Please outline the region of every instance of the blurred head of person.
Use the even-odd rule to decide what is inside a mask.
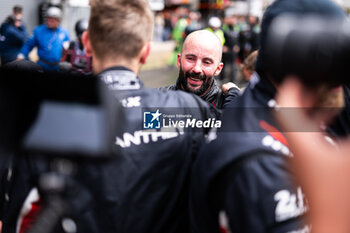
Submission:
[[[216,30],[220,28],[221,26],[221,21],[218,17],[214,16],[210,18],[208,22],[208,26],[215,31]]]
[[[222,51],[222,44],[219,38],[213,33],[207,30],[199,30],[189,34],[184,41],[181,54],[178,54],[177,63],[179,70],[178,84],[180,84],[181,89],[187,92],[193,93],[200,96],[203,95],[209,91],[214,82],[214,76],[220,75],[223,65],[221,61]]]
[[[268,78],[277,85],[281,83],[286,77],[282,76],[274,75],[275,70],[280,67],[276,67],[276,59],[271,59],[273,56],[272,51],[267,48],[268,35],[269,29],[274,19],[282,15],[287,15],[299,17],[314,16],[327,19],[345,19],[346,16],[342,9],[331,0],[292,0],[294,1],[286,0],[277,0],[272,4],[268,7],[264,14],[261,25],[260,40],[260,45],[258,57],[256,67],[256,69],[262,78]],[[296,39],[293,43],[300,43]],[[271,61],[275,60],[275,62]]]
[[[56,5],[56,6],[61,4],[61,0],[49,0],[49,3],[52,5]]]
[[[313,77],[314,70],[310,71],[304,72],[308,67],[303,67],[303,71],[298,71],[305,75],[297,75],[295,71],[291,71],[280,73],[281,68],[277,65],[279,61],[274,57],[274,53],[268,48],[268,33],[274,19],[280,16],[288,14],[289,17],[299,18],[312,17],[315,19],[329,21],[337,20],[344,21],[346,16],[342,9],[331,0],[277,0],[271,5],[266,10],[262,20],[260,36],[260,45],[258,57],[256,65],[256,69],[259,74],[261,79],[269,79],[276,88],[278,93],[285,82],[292,78],[296,79],[304,86],[304,107],[307,108],[310,115],[326,116],[324,122],[328,122],[337,114],[339,109],[343,106],[343,101],[338,101],[342,98],[342,92],[340,88],[335,88],[330,84],[335,78],[336,71],[328,72],[321,75],[324,77]],[[310,58],[328,67],[331,64],[326,64],[328,56],[334,56],[333,45],[329,47],[316,47],[323,54],[328,55],[314,59],[317,55],[307,53],[307,55],[311,55]],[[304,34],[298,34],[298,39],[288,40],[288,47],[299,48],[293,44],[298,45]],[[292,57],[295,61],[301,53],[294,51],[288,51],[295,53],[290,56],[283,54],[286,57]],[[305,51],[310,47],[304,47]],[[320,38],[314,37],[315,41]],[[325,108],[330,111],[324,112]],[[307,98],[307,96],[312,96],[312,98]]]
[[[199,21],[201,17],[201,13],[197,11],[190,11],[189,16],[190,20],[193,21],[197,22]]]
[[[237,19],[235,15],[231,14],[230,15],[226,15],[224,19],[224,24],[228,25],[226,26],[230,26],[232,27],[237,23]]]
[[[87,31],[88,29],[88,20],[84,19],[81,19],[77,21],[75,25],[75,32],[78,39],[81,44],[81,39],[83,32]]]
[[[8,22],[14,26],[18,28],[19,27],[22,25],[22,20],[20,16],[15,15],[11,15],[7,18],[7,22]]]
[[[60,8],[56,7],[51,7],[47,10],[46,15],[46,24],[48,28],[53,29],[57,29],[59,26],[62,15],[62,12]]]
[[[255,25],[259,23],[259,18],[256,16],[252,14],[250,14],[247,16],[247,20],[250,25]]]
[[[102,0],[90,0],[91,11],[88,31],[84,32],[82,39],[87,53],[93,57],[93,69],[95,73],[112,66],[119,65],[123,65],[138,73],[141,65],[145,63],[150,51],[150,43],[152,35],[154,21],[153,14],[146,0],[131,1],[129,0],[112,0],[108,1]]]
[[[241,67],[241,71],[243,76],[246,81],[248,81],[252,78],[251,77],[255,71],[256,62],[258,54],[258,51],[256,50],[248,55],[246,59],[244,61]]]
[[[13,15],[14,15],[18,18],[16,19],[22,20],[23,14],[23,10],[22,6],[18,5],[15,5],[13,8]]]

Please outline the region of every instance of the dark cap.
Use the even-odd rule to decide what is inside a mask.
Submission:
[[[276,17],[286,13],[294,15],[306,16],[307,15],[314,15],[324,17],[340,18],[341,19],[347,17],[343,11],[340,7],[330,0],[278,0],[269,6],[264,14],[261,26],[261,31],[259,40],[260,46],[259,53],[256,66],[257,71],[266,71],[273,68],[267,61],[270,59],[266,59],[269,55],[269,51],[265,47],[269,28],[271,23]]]

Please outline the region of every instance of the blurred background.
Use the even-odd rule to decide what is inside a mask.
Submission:
[[[226,40],[227,46],[231,47],[232,51],[229,58],[224,61],[226,67],[230,67],[230,63],[232,64],[233,74],[225,71],[220,78],[220,82],[233,81],[243,86],[246,81],[240,71],[240,66],[248,55],[258,48],[257,36],[260,30],[260,21],[266,7],[275,0],[248,0],[244,1],[226,0],[148,0],[155,16],[155,27],[152,45],[152,50],[148,60],[141,70],[140,76],[147,87],[159,87],[174,84],[178,74],[178,70],[176,66],[176,56],[186,35],[191,31],[212,27],[209,22],[212,17],[216,17],[220,20],[220,24],[213,31],[219,29],[225,32],[233,40]],[[0,0],[0,22],[3,22],[11,13],[14,5],[19,5],[23,7],[23,21],[27,28],[28,35],[30,35],[34,28],[44,22],[45,14],[46,10],[51,6],[57,6],[62,9],[63,15],[61,22],[61,26],[69,31],[71,41],[76,39],[76,34],[74,30],[75,24],[79,19],[89,19],[89,0]],[[336,0],[337,3],[343,7],[344,11],[350,13],[350,0]],[[31,60],[36,61],[37,59],[36,50],[33,50],[30,55]],[[236,77],[227,77],[231,75]]]

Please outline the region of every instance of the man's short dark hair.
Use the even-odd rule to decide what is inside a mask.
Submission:
[[[15,14],[22,13],[23,9],[22,6],[18,5],[15,5],[13,8],[13,13]]]

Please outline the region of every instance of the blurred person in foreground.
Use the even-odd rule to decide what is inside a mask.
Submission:
[[[239,94],[239,88],[233,83],[229,83],[223,92],[219,87],[215,79],[215,76],[219,75],[224,65],[221,61],[222,53],[222,44],[218,37],[213,33],[207,30],[199,30],[191,33],[185,39],[181,52],[177,57],[177,64],[179,68],[179,76],[176,83],[165,88],[169,90],[182,90],[197,95],[207,102],[211,103],[214,107],[219,109],[223,108],[224,102],[232,99]]]
[[[103,80],[115,93],[117,100],[121,102],[125,108],[127,121],[123,123],[124,127],[122,135],[116,135],[116,146],[121,148],[121,153],[106,165],[97,168],[96,173],[101,175],[94,182],[100,186],[98,196],[95,200],[98,208],[95,219],[97,223],[99,232],[188,232],[188,192],[189,172],[193,161],[206,132],[210,128],[175,127],[165,128],[161,120],[172,114],[189,115],[191,119],[203,121],[211,118],[210,105],[196,96],[184,92],[166,91],[144,88],[138,76],[140,68],[146,61],[151,49],[150,44],[153,26],[153,14],[146,0],[90,0],[91,10],[88,31],[83,33],[82,39],[87,52],[93,59],[93,73]],[[145,121],[145,116],[153,115],[147,125]]]
[[[329,114],[315,114],[313,109],[318,98],[320,98],[320,94],[315,92],[315,88],[311,88],[305,85],[296,77],[289,77],[280,87],[280,92],[276,98],[279,108],[275,113],[277,119],[289,142],[290,148],[294,155],[293,165],[298,179],[303,186],[310,202],[310,215],[313,232],[323,233],[332,232],[344,233],[350,231],[350,225],[348,219],[350,212],[350,186],[348,181],[350,174],[349,168],[350,164],[350,144],[349,140],[338,141],[335,146],[324,139],[330,136],[324,131],[320,131],[318,127],[330,119]],[[311,132],[300,132],[300,126],[308,126]],[[293,114],[285,110],[282,108],[293,108]],[[333,92],[339,92],[339,90],[333,90]]]
[[[30,37],[25,43],[17,57],[19,59],[29,59],[28,56],[31,51],[36,46],[39,59],[37,62],[45,71],[59,71],[59,62],[63,55],[63,51],[67,49],[69,45],[69,35],[67,31],[60,26],[60,21],[62,17],[62,12],[60,8],[56,7],[51,7],[47,10],[46,17],[46,23],[35,28],[32,35]]]
[[[260,39],[261,43],[256,68],[259,82],[249,86],[242,95],[232,101],[223,116],[223,126],[217,133],[213,132],[212,139],[202,148],[194,167],[192,175],[190,195],[191,225],[193,232],[234,232],[252,232],[256,233],[271,232],[311,232],[311,226],[306,220],[309,206],[301,184],[295,181],[294,173],[289,164],[293,157],[288,147],[288,143],[273,117],[273,112],[276,105],[275,95],[280,91],[280,85],[286,77],[283,72],[297,72],[289,69],[292,65],[298,72],[304,63],[298,63],[300,59],[293,63],[287,59],[289,54],[281,53],[279,59],[271,59],[278,57],[276,52],[267,47],[269,40],[268,33],[274,19],[285,14],[298,19],[302,16],[317,16],[326,21],[333,19],[345,20],[345,14],[338,6],[331,1],[325,0],[276,0],[266,11],[263,18]],[[294,53],[287,49],[297,47],[301,41],[292,36],[293,40],[288,40],[290,46],[286,46],[287,51]],[[305,75],[304,80],[309,83],[317,82],[321,77]],[[335,70],[329,71],[322,75],[330,80]],[[316,60],[321,64],[328,63],[327,57],[321,57],[326,60]],[[323,50],[316,46],[315,50],[322,54]],[[283,66],[278,66],[279,61],[286,61]],[[299,33],[301,39],[305,33]],[[324,22],[318,24],[322,28]],[[275,30],[282,30],[281,26]],[[307,47],[301,53],[297,55],[303,54]],[[289,25],[289,20],[284,26]]]
[[[17,5],[13,7],[13,11],[11,15],[7,17],[7,19],[1,24],[0,31],[0,50],[1,64],[4,65],[12,61],[16,60],[17,56],[21,49],[27,37],[26,27],[22,20],[23,14],[23,10],[21,6]]]
[[[29,171],[32,164],[28,163],[26,155],[22,154],[20,156],[18,152],[10,152],[1,147],[0,154],[0,226],[0,232],[5,233],[26,232],[23,230],[32,224],[30,216],[34,216],[37,214],[36,203],[30,203],[34,205],[25,206],[23,204],[31,189],[33,184],[33,174]],[[17,61],[12,61],[1,67],[1,71],[13,71],[15,75],[17,71],[22,71],[22,74],[35,75],[43,72],[41,66],[29,60],[19,60]],[[19,103],[12,99],[8,101],[15,106],[14,109],[17,109],[17,104]],[[17,125],[21,125],[19,118],[15,121]],[[19,88],[23,85],[22,81],[18,83]],[[17,79],[16,75],[12,76],[15,81]],[[26,76],[21,76],[21,78],[26,79]],[[32,211],[20,211],[24,209]],[[23,111],[30,112],[27,109]],[[24,114],[17,114],[23,116]]]

